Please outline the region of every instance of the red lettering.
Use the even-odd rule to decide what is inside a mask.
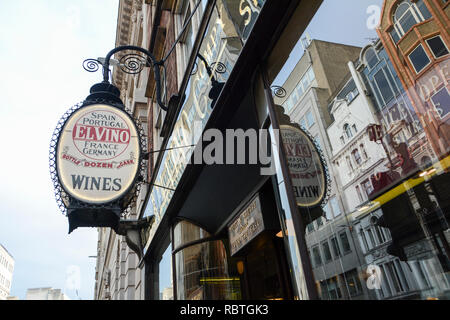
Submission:
[[[119,143],[128,144],[130,139],[130,133],[129,129],[108,128],[104,127],[99,127],[84,125],[76,124],[73,131],[73,140],[91,141],[111,143]]]

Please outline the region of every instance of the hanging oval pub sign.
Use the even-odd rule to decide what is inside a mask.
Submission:
[[[79,108],[75,107],[67,112],[61,119],[54,133],[50,147],[50,170],[55,189],[56,200],[63,213],[67,214],[69,222],[69,234],[78,227],[109,227],[118,231],[120,217],[131,205],[139,192],[142,181],[139,177],[143,168],[143,158],[142,154],[145,150],[145,146],[135,121],[126,111],[119,97],[120,91],[112,85],[102,83],[95,85],[91,88],[91,93]]]
[[[292,125],[280,125],[280,131],[285,151],[289,172],[291,179],[294,193],[296,200],[298,206],[304,208],[310,208],[319,206],[323,201],[326,195],[327,186],[327,182],[325,170],[325,166],[315,144],[306,132]]]
[[[125,111],[113,106],[104,104],[94,104],[81,108],[73,113],[62,129],[56,149],[56,162],[57,172],[62,188],[72,197],[87,204],[101,204],[111,202],[124,196],[129,190],[133,183],[138,172],[140,155],[140,143],[138,131],[133,121]]]

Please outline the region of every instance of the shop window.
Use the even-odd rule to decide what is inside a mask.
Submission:
[[[420,73],[425,67],[429,65],[431,61],[430,60],[425,51],[422,45],[421,44],[413,50],[408,56],[416,72],[416,73]]]
[[[449,52],[446,46],[441,37],[442,36],[437,36],[426,40],[427,44],[432,52],[435,58],[438,58],[447,55]]]
[[[450,96],[447,88],[445,86],[441,89],[431,97],[431,100],[439,115],[442,118],[446,117],[449,113],[450,109]]]
[[[177,299],[180,300],[233,300],[241,298],[239,277],[233,276],[230,272],[227,262],[227,254],[224,245],[220,239],[215,241],[209,241],[187,247],[179,251],[175,255],[175,263],[177,287]]]

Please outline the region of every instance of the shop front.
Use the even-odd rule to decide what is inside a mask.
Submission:
[[[448,158],[430,153],[422,165],[408,159],[408,136],[402,141],[389,138],[388,128],[382,128],[377,139],[370,140],[367,128],[386,113],[373,97],[387,98],[387,88],[393,88],[389,81],[398,86],[393,95],[404,96],[396,75],[383,69],[373,77],[380,92],[370,95],[368,81],[361,70],[367,62],[359,56],[363,46],[336,43],[337,39],[313,40],[307,35],[327,20],[331,9],[346,9],[328,1],[237,1],[219,0],[207,2],[200,30],[183,83],[181,99],[163,145],[164,152],[159,156],[141,217],[155,215],[153,227],[144,236],[145,248],[146,299],[159,299],[161,273],[171,273],[174,300],[223,300],[364,299],[429,298],[448,299],[450,290],[448,208]],[[339,125],[342,129],[341,145],[334,144],[328,128],[338,119],[331,114],[333,102],[351,108],[351,104],[366,103],[374,116],[365,122],[351,112]],[[354,14],[365,17],[365,8],[356,6]],[[351,32],[353,28],[343,22],[338,30]],[[414,134],[420,134],[420,124],[413,122]],[[372,153],[370,143],[384,146]],[[170,259],[169,268],[161,263],[163,256]],[[350,76],[357,84],[347,91]],[[355,36],[351,39],[358,44],[365,40]],[[341,148],[344,160],[336,160]],[[351,166],[350,173],[344,172],[343,166]],[[345,154],[346,147],[349,151],[348,163]],[[350,62],[357,67],[349,69]],[[365,92],[360,84],[367,85]]]

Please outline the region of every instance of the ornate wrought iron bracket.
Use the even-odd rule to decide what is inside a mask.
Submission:
[[[143,249],[145,245],[142,240],[142,233],[146,233],[151,227],[155,220],[154,215],[136,220],[129,220],[121,219],[116,230],[116,234],[125,236],[126,241],[128,245],[138,256],[140,260],[143,256]]]
[[[136,74],[141,72],[143,68],[148,66],[153,69],[156,86],[156,99],[158,104],[165,112],[169,108],[162,102],[161,93],[161,83],[160,66],[163,65],[163,61],[157,61],[151,52],[138,46],[127,45],[125,46],[120,46],[113,49],[108,53],[103,61],[96,59],[86,59],[83,63],[83,68],[89,72],[96,72],[99,68],[99,63],[103,68],[103,83],[110,84],[109,74],[110,72],[110,64],[112,56],[116,53],[129,50],[137,51],[146,55],[148,57],[145,57],[139,54],[135,53],[126,54],[119,59],[119,63],[118,65],[122,71],[128,74]]]

